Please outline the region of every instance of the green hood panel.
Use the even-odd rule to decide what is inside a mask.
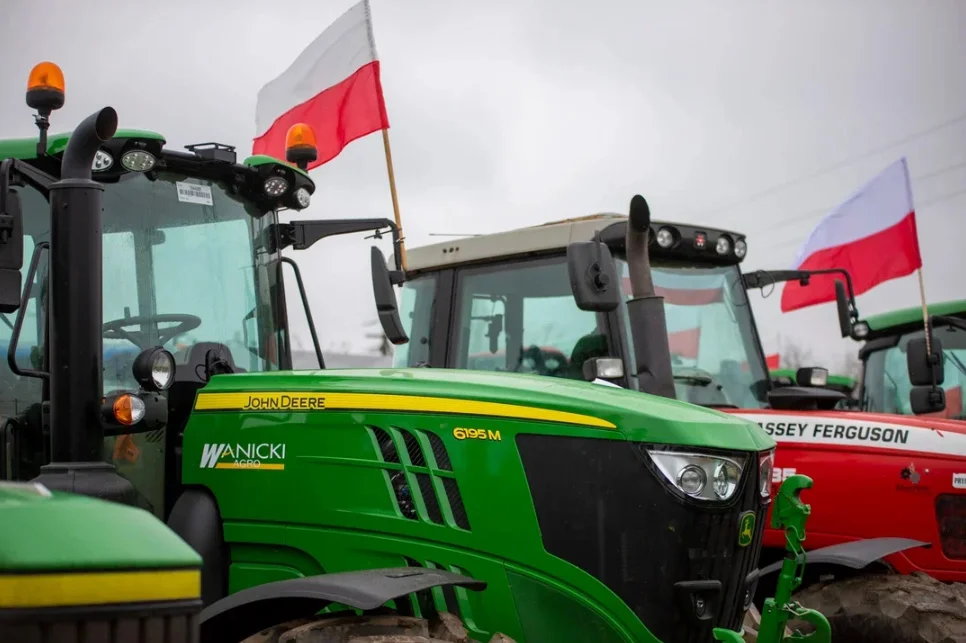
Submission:
[[[55,492],[48,496],[39,494],[27,486],[0,484],[0,572],[61,571],[200,568],[201,557],[151,513],[141,509],[84,496]]]
[[[355,409],[466,414],[552,422],[556,425],[572,425],[582,433],[591,428],[598,437],[658,443],[758,451],[773,448],[776,443],[753,422],[705,408],[624,389],[544,376],[423,368],[399,369],[394,368],[283,372],[217,376],[200,392],[195,411],[246,410],[284,412],[350,410]],[[283,395],[317,393],[321,401]]]

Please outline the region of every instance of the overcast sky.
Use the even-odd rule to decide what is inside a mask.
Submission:
[[[646,196],[656,217],[738,229],[749,234],[748,268],[786,268],[814,224],[835,204],[902,154],[909,158],[929,300],[964,298],[962,246],[966,225],[966,2],[959,0],[823,0],[777,3],[764,0],[598,0],[591,2],[544,0],[465,2],[458,0],[371,0],[403,220],[410,247],[438,240],[429,233],[484,233],[601,211],[623,211],[635,191]],[[0,84],[0,137],[25,136],[35,132],[22,92],[30,66],[45,58],[61,64],[67,79],[67,104],[55,117],[54,132],[72,128],[81,117],[108,103],[119,111],[120,125],[162,132],[172,147],[212,140],[237,145],[242,157],[250,150],[257,90],[288,67],[301,50],[356,0],[293,1],[207,0],[124,3],[113,0],[5,0],[0,35],[4,55]],[[310,299],[324,345],[368,350],[363,324],[375,318],[369,283],[369,240],[324,241],[297,256],[310,283]],[[337,159],[313,172],[318,188],[308,217],[392,217],[381,138],[376,134],[351,144]],[[778,292],[753,302],[767,351],[792,341],[809,346],[819,360],[836,367],[856,345],[838,339],[834,304],[781,315]],[[883,285],[859,298],[860,313],[869,314],[920,301],[915,276]],[[292,310],[294,331],[306,348],[310,345],[300,311]]]

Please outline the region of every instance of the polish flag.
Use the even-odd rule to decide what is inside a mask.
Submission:
[[[319,157],[307,167],[312,169],[333,159],[352,141],[389,126],[380,79],[380,68],[374,42],[369,0],[363,0],[349,9],[309,45],[286,71],[263,87],[258,93],[256,111],[256,136],[253,146],[253,154],[265,154],[281,160],[285,160],[285,139],[288,128],[297,123],[307,123],[315,132]]]
[[[902,158],[887,168],[845,202],[828,214],[815,228],[799,251],[794,266],[798,270],[842,268],[850,273],[856,295],[864,293],[883,282],[909,275],[922,267],[910,181],[906,160]],[[796,281],[786,282],[782,291],[781,310],[786,312],[818,304],[835,301],[834,281],[841,275],[813,275],[808,286],[802,286]]]

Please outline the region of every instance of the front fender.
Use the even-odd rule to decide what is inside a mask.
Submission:
[[[394,599],[435,587],[458,586],[475,591],[486,589],[486,582],[443,570],[404,567],[328,574],[273,582],[245,589],[220,600],[203,610],[200,616],[200,642],[205,643],[235,643],[272,626],[302,617],[312,616],[332,602],[363,610],[373,610]]]
[[[860,540],[838,544],[806,552],[806,564],[822,563],[843,566],[855,569],[861,569],[876,561],[898,552],[917,547],[929,546],[931,543],[904,538],[890,538],[886,537]],[[782,565],[782,559],[761,569],[760,576],[764,576],[779,570]]]

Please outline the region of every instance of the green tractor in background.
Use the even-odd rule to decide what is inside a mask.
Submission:
[[[932,352],[941,356],[942,368],[937,371],[938,380],[930,387],[910,379],[910,365],[928,364],[923,313],[921,305],[858,319],[844,289],[839,287],[837,300],[842,335],[863,342],[859,352],[862,369],[857,394],[857,403],[862,410],[905,415],[928,415],[955,420],[966,420],[966,404],[963,393],[966,388],[966,300],[939,302],[927,306],[930,323]],[[918,387],[922,392],[913,393]]]
[[[67,134],[47,137],[48,115],[64,103],[63,78],[58,67],[44,62],[31,72],[26,102],[38,111],[39,139],[0,142],[0,312],[8,330],[7,368],[0,372],[0,503],[0,640],[115,642],[335,641],[421,643],[444,641],[735,643],[755,591],[764,517],[773,502],[774,525],[787,529],[789,546],[777,598],[766,601],[758,641],[782,641],[788,617],[812,621],[817,643],[829,640],[827,620],[789,600],[805,565],[801,546],[808,509],[797,496],[812,483],[804,475],[791,478],[770,497],[775,443],[755,423],[669,399],[585,383],[511,374],[462,373],[425,368],[293,372],[281,266],[292,267],[312,327],[298,268],[281,250],[307,248],[323,237],[362,231],[391,231],[399,257],[399,231],[385,219],[279,222],[278,211],[307,208],[315,185],[301,168],[316,154],[309,128],[292,128],[286,164],[263,156],[236,163],[233,149],[216,143],[169,151],[162,135],[118,129],[115,110],[105,107]],[[605,309],[623,298],[604,243],[584,242],[572,245],[574,283],[588,306]],[[655,324],[652,343],[639,345],[655,391],[672,388],[662,300],[643,291],[630,303],[639,324]],[[374,286],[389,294],[402,269],[390,272],[381,253],[373,248]],[[394,304],[378,310],[387,336],[402,326]]]

